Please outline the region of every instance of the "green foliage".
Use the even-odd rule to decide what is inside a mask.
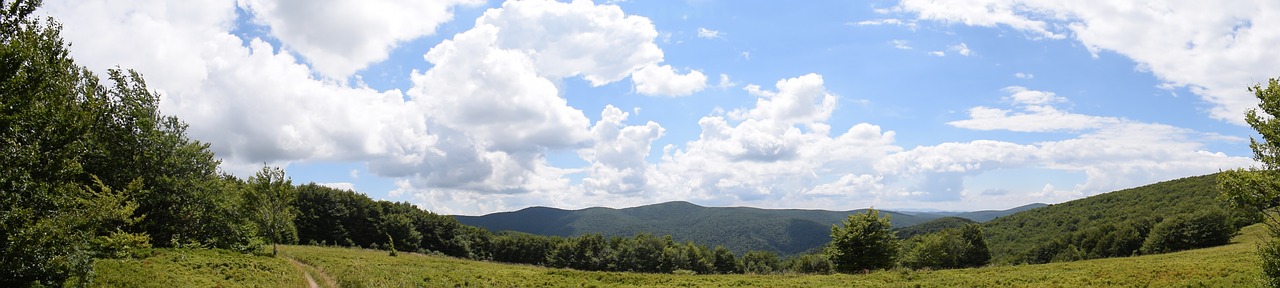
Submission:
[[[894,265],[896,254],[898,253],[899,245],[897,238],[890,229],[891,229],[889,216],[879,217],[879,212],[873,209],[867,212],[851,215],[843,222],[843,227],[832,226],[831,231],[832,241],[826,252],[831,258],[835,265],[836,271],[844,273],[859,273],[864,271],[890,268]]]
[[[1063,249],[1073,244],[1089,258],[1123,256],[1130,256],[1137,248],[1145,237],[1149,227],[1146,223],[1171,216],[1224,206],[1217,198],[1219,191],[1216,181],[1220,173],[1173,180],[1096,195],[1090,197],[1030,210],[995,219],[982,225],[985,238],[991,250],[993,263],[1044,263],[1049,260],[1034,252],[1041,251],[1062,252],[1047,246],[1060,245]],[[1256,212],[1243,209],[1228,209],[1229,217],[1236,219],[1246,219],[1256,217]]]
[[[1227,244],[1236,231],[1229,223],[1225,212],[1218,209],[1212,209],[1190,214],[1177,215],[1165,219],[1152,228],[1141,248],[1142,253],[1147,254],[1165,253]]]
[[[1252,255],[1266,233],[1264,226],[1253,226],[1248,228],[1229,245],[1164,254],[1037,265],[996,265],[979,268],[926,271],[899,269],[860,274],[806,275],[782,274],[756,275],[690,275],[581,271],[495,263],[426,255],[402,255],[398,257],[387,257],[383,251],[302,246],[286,246],[281,248],[282,253],[322,270],[345,287],[1257,287],[1265,284],[1260,280],[1263,272],[1258,259]]]
[[[1271,287],[1280,287],[1280,238],[1274,238],[1274,237],[1263,244],[1259,249],[1259,253],[1261,257],[1262,269],[1267,280],[1267,285]]]
[[[485,228],[491,231],[515,231],[533,234],[568,237],[596,233],[609,237],[630,237],[644,232],[659,235],[672,235],[675,241],[688,241],[711,246],[723,246],[740,255],[751,250],[764,250],[775,251],[783,256],[809,252],[830,242],[829,226],[841,223],[849,214],[859,213],[864,210],[846,211],[802,210],[792,209],[765,209],[742,207],[704,207],[685,202],[664,203],[623,209],[593,208],[572,211],[541,207],[533,207],[511,212],[498,213],[482,216],[455,216],[460,223]],[[880,214],[891,214],[893,227],[905,227],[939,217],[931,214],[916,216],[881,210]]]
[[[743,268],[743,272],[747,274],[771,274],[782,270],[781,264],[778,256],[776,253],[769,251],[758,251],[748,251],[742,258]]]
[[[716,246],[713,252],[715,271],[719,274],[732,274],[743,273],[742,268],[742,263],[737,259],[735,254],[730,250],[722,246]]]
[[[272,256],[276,255],[278,251],[277,245],[282,243],[289,244],[297,242],[297,232],[294,224],[295,214],[294,209],[291,205],[297,194],[294,186],[281,168],[266,166],[248,180],[247,184],[250,191],[246,196],[247,203],[252,203],[252,205],[247,205],[259,227],[260,235],[272,245]]]
[[[830,274],[834,272],[834,264],[826,255],[818,254],[801,254],[786,259],[782,265],[786,271],[793,273],[810,274]]]
[[[1257,109],[1250,109],[1245,116],[1246,122],[1262,137],[1262,141],[1251,137],[1250,146],[1254,154],[1254,159],[1263,165],[1259,168],[1237,169],[1224,172],[1219,182],[1222,188],[1222,198],[1236,207],[1252,211],[1265,211],[1280,205],[1280,150],[1280,120],[1275,117],[1280,114],[1280,79],[1271,78],[1264,89],[1260,83],[1248,88],[1259,101]],[[1264,266],[1268,268],[1266,275],[1270,287],[1280,287],[1280,273],[1276,263],[1280,262],[1280,257],[1275,239],[1280,239],[1280,219],[1276,218],[1275,213],[1261,213],[1269,218],[1265,221],[1274,239],[1260,250]]]
[[[1088,259],[1131,256],[1139,253],[1144,240],[1155,223],[1155,218],[1141,218],[1118,223],[1107,223],[1060,235],[1046,242],[1035,245],[1032,249],[1022,256],[1021,261],[1028,263],[1042,263],[1072,261]]]
[[[978,225],[972,224],[958,229],[954,228],[945,229],[936,233],[917,236],[904,241],[900,260],[902,266],[914,269],[948,269],[984,266],[989,262],[990,256]]]
[[[111,259],[96,261],[95,266],[96,276],[90,287],[285,287],[306,287],[306,283],[301,274],[284,258],[248,255],[234,251],[219,249],[155,249],[154,254],[138,259]]]
[[[394,238],[391,237],[390,234],[387,234],[388,240],[388,246],[389,256],[393,256],[391,257],[397,256],[397,250],[395,246],[395,242]]]
[[[951,228],[960,228],[979,223],[966,218],[956,217],[942,217],[918,224],[894,229],[895,234],[901,239],[908,239],[916,236],[935,233]]]

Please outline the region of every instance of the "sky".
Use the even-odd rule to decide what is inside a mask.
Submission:
[[[246,178],[265,165],[284,167],[295,184],[313,183],[361,192],[375,199],[408,202],[436,213],[474,215],[539,206],[573,209],[598,206],[621,208],[678,200],[702,205],[847,210],[866,208],[958,211],[1011,208],[1031,203],[1056,203],[1166,180],[1254,165],[1248,145],[1252,132],[1242,116],[1258,102],[1246,88],[1280,75],[1280,29],[1280,2],[1273,1],[1017,1],[1013,0],[791,1],[712,0],[595,2],[440,0],[324,0],[156,1],[47,0],[40,13],[56,18],[77,62],[98,72],[115,67],[137,70],[161,97],[161,111],[185,120],[189,137],[210,144],[224,172]]]

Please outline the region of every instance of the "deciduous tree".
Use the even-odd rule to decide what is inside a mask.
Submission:
[[[826,252],[831,258],[837,271],[843,273],[858,273],[868,270],[889,268],[893,266],[899,247],[897,237],[893,234],[889,216],[880,217],[877,210],[872,209],[862,213],[851,215],[842,223],[843,227],[833,225],[831,231],[832,242],[828,247]]]
[[[1265,88],[1260,84],[1247,88],[1259,101],[1258,108],[1246,111],[1245,120],[1263,139],[1251,138],[1250,146],[1255,158],[1262,166],[1246,169],[1227,170],[1219,179],[1223,198],[1235,205],[1259,211],[1266,211],[1280,204],[1280,152],[1280,119],[1275,118],[1280,114],[1280,79],[1270,78]],[[1275,213],[1264,213],[1267,217],[1266,222],[1272,237],[1261,250],[1262,260],[1268,283],[1271,287],[1280,287],[1280,258],[1280,231],[1280,220]]]

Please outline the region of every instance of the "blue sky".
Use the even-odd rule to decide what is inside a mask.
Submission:
[[[62,22],[75,59],[96,71],[118,66],[138,70],[162,97],[161,109],[188,122],[190,137],[210,143],[228,173],[248,177],[264,163],[284,167],[296,183],[314,182],[364,193],[376,199],[407,201],[442,214],[480,214],[538,206],[577,208],[596,206],[627,207],[681,199],[704,205],[847,210],[861,208],[962,210],[1003,209],[1035,202],[1055,203],[1154,182],[1253,165],[1242,115],[1257,102],[1244,88],[1280,74],[1272,48],[1280,46],[1280,33],[1257,28],[1280,26],[1276,3],[1266,1],[1081,4],[1076,1],[618,1],[304,1],[243,0],[172,3],[161,1],[48,1],[43,11]]]

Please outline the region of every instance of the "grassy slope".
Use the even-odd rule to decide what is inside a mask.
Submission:
[[[306,287],[306,283],[301,273],[283,258],[254,256],[223,250],[197,249],[156,249],[154,255],[145,259],[119,260],[100,260],[95,263],[95,274],[94,287]]]
[[[1252,287],[1260,285],[1261,273],[1255,248],[1265,234],[1265,228],[1259,225],[1249,227],[1229,245],[1168,254],[1035,265],[987,267],[983,268],[935,271],[885,271],[862,275],[675,275],[577,271],[473,261],[437,256],[402,254],[398,257],[388,257],[384,251],[303,246],[288,246],[281,251],[322,271],[344,286],[395,287],[461,287],[606,286],[716,287],[737,286],[778,287],[848,287],[852,286],[893,287],[1053,287],[1132,286],[1168,287],[1175,286]]]
[[[1165,216],[1193,212],[1208,206],[1219,205],[1216,173],[1167,181],[1144,186],[1116,191],[1022,212],[998,218],[983,224],[984,234],[993,255],[993,261],[1000,264],[1011,261],[1017,256],[1033,248],[1035,244],[1047,242],[1061,235],[1106,223],[1118,223],[1143,217]]]

